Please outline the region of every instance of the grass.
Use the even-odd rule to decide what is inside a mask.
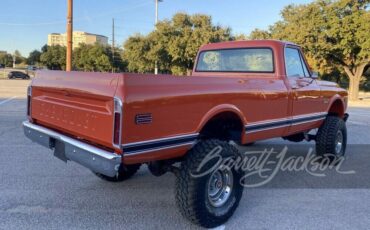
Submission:
[[[0,79],[6,79],[7,77],[8,71],[4,71],[4,69],[0,69]]]

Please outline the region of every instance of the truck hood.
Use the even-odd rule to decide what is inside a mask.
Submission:
[[[322,80],[318,80],[317,82],[319,86],[330,87],[340,88],[339,87],[339,85],[337,83],[329,81]]]

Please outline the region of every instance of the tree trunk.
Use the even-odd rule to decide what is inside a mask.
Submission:
[[[354,76],[349,79],[349,99],[352,100],[358,100],[359,98],[359,89],[361,76],[360,78],[358,78]]]
[[[192,69],[189,69],[188,67],[187,72],[187,74],[185,75],[190,76],[192,75]]]
[[[365,67],[366,67],[367,63],[363,63],[353,68],[347,67],[349,66],[344,66],[344,69],[349,78],[349,99],[352,100],[358,100],[359,98],[359,90],[361,78]]]

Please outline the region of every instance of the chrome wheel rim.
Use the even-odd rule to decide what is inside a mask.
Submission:
[[[335,151],[338,156],[341,152],[343,147],[343,135],[342,131],[339,130],[337,133],[336,137],[335,146]]]
[[[208,191],[207,189],[208,195],[208,199],[211,205],[215,207],[219,207],[223,205],[227,202],[230,197],[232,191],[233,185],[233,173],[229,170],[223,170],[217,169],[219,170],[214,171],[211,175],[208,182]]]

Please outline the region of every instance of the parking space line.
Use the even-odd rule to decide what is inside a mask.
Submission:
[[[353,113],[353,116],[361,116],[370,117],[370,114],[360,113]]]
[[[224,230],[225,229],[225,225],[223,225],[213,228],[210,229],[214,230]]]
[[[17,96],[13,96],[13,97],[6,99],[2,101],[0,101],[0,106],[16,98],[17,98]]]
[[[357,121],[347,121],[352,124],[364,126],[368,126],[370,124],[366,123]]]

